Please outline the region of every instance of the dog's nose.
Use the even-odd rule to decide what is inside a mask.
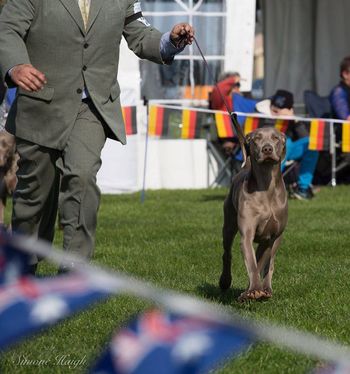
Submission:
[[[262,150],[263,154],[267,155],[271,155],[273,152],[273,147],[269,144],[265,144],[262,148]]]

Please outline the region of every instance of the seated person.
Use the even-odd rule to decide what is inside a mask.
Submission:
[[[340,77],[341,79],[337,86],[334,87],[331,92],[329,97],[333,113],[333,117],[339,119],[346,120],[350,121],[350,56],[346,56],[342,61],[340,65]]]
[[[215,110],[219,110],[226,111],[228,107],[231,113],[233,109],[232,104],[232,93],[240,91],[240,74],[237,72],[228,72],[223,75],[219,80],[216,86],[214,86],[213,90],[210,94],[209,103],[209,108]],[[223,101],[221,94],[224,96],[227,106]]]
[[[290,121],[286,133],[287,138],[286,147],[286,157],[282,164],[282,171],[284,171],[286,162],[292,160],[300,160],[300,166],[297,185],[293,192],[293,197],[302,200],[307,200],[313,198],[313,193],[311,187],[314,174],[318,160],[319,152],[308,149],[309,143],[309,134],[307,126],[304,122],[296,121]],[[294,112],[293,108],[294,102],[293,94],[285,90],[278,90],[272,97],[271,99],[264,100],[256,104],[256,110],[261,113],[268,115],[279,116],[293,116]],[[266,125],[274,125],[274,121],[266,120]]]

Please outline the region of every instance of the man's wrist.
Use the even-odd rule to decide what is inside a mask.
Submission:
[[[162,35],[160,43],[160,50],[161,56],[163,60],[165,63],[169,63],[173,61],[175,55],[183,51],[185,47],[179,48],[176,47],[171,39],[170,34],[170,32],[167,32]]]
[[[7,73],[7,75],[10,76],[8,77],[12,79],[12,74],[13,70],[15,67],[15,66],[11,68],[10,68]]]

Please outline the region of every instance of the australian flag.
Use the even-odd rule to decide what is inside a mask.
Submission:
[[[211,322],[197,318],[165,313],[155,310],[146,313],[131,322],[128,327],[116,333],[111,342],[108,349],[98,362],[91,372],[95,374],[100,373],[135,374],[182,374],[205,373],[217,366],[222,360],[231,358],[249,347],[255,339],[251,333],[244,328]]]
[[[25,248],[17,248],[12,236],[3,232],[0,235],[0,351],[8,347],[8,346],[33,333],[39,332],[44,328],[54,324],[69,316],[73,313],[84,309],[94,302],[107,298],[107,294],[88,274],[77,272],[50,278],[36,278],[27,274],[28,265],[30,256],[26,255]]]
[[[321,367],[316,368],[318,369],[313,370],[311,374],[350,374],[350,364],[343,364],[340,363],[336,364],[325,364]]]
[[[30,265],[30,255],[27,253],[14,248],[12,237],[4,229],[0,229],[0,288],[4,287],[5,284],[9,284],[16,281],[21,277],[29,273]]]

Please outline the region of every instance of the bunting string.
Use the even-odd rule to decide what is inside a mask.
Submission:
[[[118,294],[123,293],[149,300],[171,312],[180,314],[234,327],[240,326],[251,334],[256,340],[264,341],[324,360],[337,363],[346,366],[350,366],[350,348],[307,333],[274,325],[267,322],[258,322],[244,318],[233,312],[227,310],[221,306],[201,300],[197,298],[161,288],[121,273],[104,269],[88,263],[83,259],[72,255],[61,250],[55,250],[47,243],[16,234],[13,238],[13,244],[26,253],[42,257],[56,264],[70,266],[73,262],[78,273],[88,275],[90,281],[97,288],[107,293]]]

